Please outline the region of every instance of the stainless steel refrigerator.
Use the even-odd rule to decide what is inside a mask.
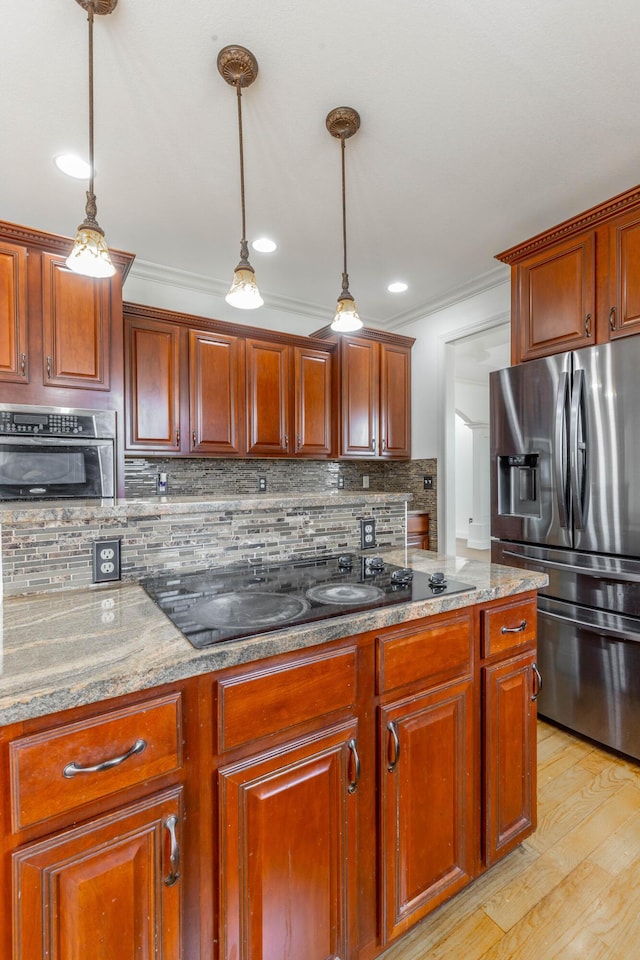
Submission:
[[[539,714],[624,753],[640,760],[640,335],[507,368],[491,374],[491,459],[492,559],[496,562],[544,571],[549,575],[549,586],[540,591],[538,610],[539,663],[544,683],[538,702]]]

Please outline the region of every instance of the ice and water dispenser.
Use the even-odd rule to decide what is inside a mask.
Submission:
[[[504,516],[508,515],[522,517],[540,517],[540,495],[538,453],[520,453],[519,454],[501,455],[497,456],[498,472],[498,513]]]

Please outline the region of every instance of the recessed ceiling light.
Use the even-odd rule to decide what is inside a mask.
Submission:
[[[404,282],[397,281],[389,284],[387,288],[388,291],[394,293],[399,293],[404,292],[408,289],[408,285]]]
[[[261,237],[252,242],[253,249],[259,252],[269,253],[275,251],[277,248],[277,244],[272,240],[265,237]]]
[[[54,163],[63,173],[77,179],[89,179],[91,169],[89,163],[78,156],[73,154],[63,154],[54,157]]]

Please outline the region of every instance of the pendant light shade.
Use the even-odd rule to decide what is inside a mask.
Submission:
[[[342,196],[343,252],[342,290],[338,298],[336,310],[331,329],[340,333],[352,332],[362,328],[363,324],[358,314],[354,298],[350,292],[347,265],[346,206],[345,165],[345,141],[356,133],[360,125],[360,116],[352,107],[338,107],[331,111],[326,118],[326,125],[330,134],[340,140],[341,150]]]
[[[242,237],[240,243],[240,260],[235,269],[232,284],[225,298],[226,302],[235,307],[242,309],[253,309],[262,306],[264,302],[260,294],[255,277],[255,272],[248,259],[248,246],[246,236],[244,164],[242,117],[241,99],[243,87],[251,86],[259,71],[257,61],[251,52],[242,46],[230,45],[220,51],[217,61],[218,70],[225,81],[236,88],[238,123],[242,228]]]
[[[107,278],[113,276],[116,271],[111,259],[103,231],[96,220],[97,210],[96,199],[94,191],[94,115],[93,92],[93,23],[95,14],[102,15],[111,13],[119,0],[76,0],[88,13],[89,63],[89,161],[90,169],[84,222],[79,225],[72,250],[66,261],[67,266],[74,272],[94,278]]]

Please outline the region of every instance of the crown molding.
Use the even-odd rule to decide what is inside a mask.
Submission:
[[[510,281],[509,267],[500,265],[450,290],[445,294],[407,312],[386,320],[362,317],[364,324],[392,331]],[[135,259],[128,275],[136,279],[186,289],[224,299],[229,287],[228,282],[212,277],[143,260]],[[329,310],[316,304],[277,295],[261,290],[266,306],[272,309],[321,322],[325,326]]]
[[[384,325],[386,329],[397,329],[432,315],[458,303],[488,291],[501,285],[510,283],[510,272],[508,268],[503,266],[498,266],[464,283],[452,288],[443,295],[405,313],[397,315]]]

